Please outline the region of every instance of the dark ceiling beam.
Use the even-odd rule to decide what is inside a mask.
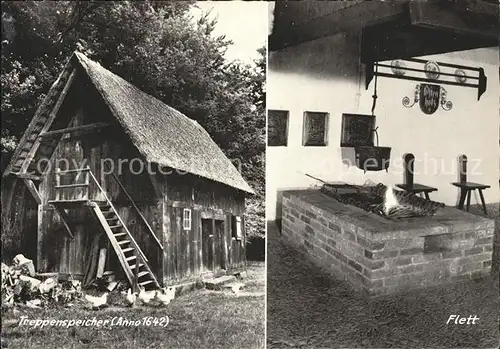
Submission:
[[[414,34],[424,33],[425,40],[433,36],[426,33],[440,33],[434,39],[441,37],[443,41],[435,42],[433,48],[427,52],[415,52],[420,55],[494,46],[498,44],[498,5],[489,2],[478,0],[431,0],[427,1],[405,0],[395,0],[391,1],[367,1],[337,2],[336,9],[333,5],[326,6],[324,2],[311,1],[289,2],[275,2],[275,9],[273,31],[269,38],[269,47],[271,51],[275,51],[319,38],[353,30],[375,26],[379,24],[389,23],[394,26],[387,31],[390,36],[399,36],[395,32],[399,26],[408,24],[407,33]],[[413,28],[421,28],[424,30],[412,32]]]
[[[273,32],[269,37],[269,50],[274,51],[323,37],[328,36],[347,31],[353,28],[361,28],[369,24],[372,24],[387,20],[408,13],[407,5],[407,1],[393,2],[367,1],[352,1],[352,4],[342,6],[335,10],[330,10],[326,13],[316,12],[317,17],[309,17],[308,21],[303,21],[300,16],[300,7],[309,1],[299,2],[283,2],[275,1],[275,10]],[[326,2],[312,1],[319,6]]]
[[[376,61],[382,61],[396,59],[402,59],[421,56],[467,50],[477,48],[497,46],[496,41],[484,37],[467,35],[456,33],[452,31],[425,27],[415,26],[403,21],[392,21],[382,24],[373,26],[365,27],[362,32],[361,51],[361,62],[366,63]]]
[[[436,3],[411,1],[409,4],[409,9],[412,25],[422,27],[450,32],[472,38],[476,37],[481,40],[490,40],[497,43],[499,38],[498,17],[499,8],[498,4],[494,4],[479,0],[462,0],[456,3],[442,2]]]

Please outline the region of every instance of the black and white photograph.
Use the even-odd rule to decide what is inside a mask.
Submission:
[[[333,349],[388,348],[415,349],[500,348],[500,3],[496,0],[194,1],[2,1],[0,170],[1,174],[1,347],[10,349],[151,348],[190,349]]]
[[[267,102],[268,113],[266,167],[267,267],[267,348],[499,348],[500,193],[498,0],[397,1],[324,1],[275,2],[270,4],[270,34],[268,40]]]
[[[268,25],[268,4],[264,2],[117,1],[2,1],[1,107],[2,117],[1,150],[2,187],[1,274],[2,348],[265,348],[265,202],[266,98],[265,91]]]

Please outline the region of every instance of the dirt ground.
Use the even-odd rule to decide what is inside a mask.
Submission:
[[[500,310],[499,289],[500,217],[498,205],[489,205],[489,216],[496,218],[495,262],[491,278],[429,288],[381,298],[369,301],[355,292],[343,281],[334,279],[314,266],[300,253],[284,244],[275,226],[268,227],[267,330],[267,348],[364,348],[498,348],[500,338],[498,320]],[[480,318],[475,325],[445,325],[451,314],[464,316],[475,315]],[[480,208],[471,206],[471,213],[481,214]]]

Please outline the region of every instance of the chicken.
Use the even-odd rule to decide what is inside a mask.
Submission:
[[[90,303],[92,308],[95,309],[101,308],[105,306],[106,306],[107,302],[108,294],[107,292],[102,295],[97,297],[89,295],[85,295],[85,300],[86,300]]]
[[[242,287],[244,287],[244,284],[238,283],[234,283],[236,284],[232,284],[231,287],[232,293],[233,291],[236,295],[239,292]]]
[[[150,303],[153,298],[154,300],[155,294],[156,296],[156,291],[144,291],[146,290],[142,287],[140,287],[140,291],[138,295],[139,301],[140,299],[142,303],[146,304]]]
[[[126,296],[125,298],[128,305],[132,307],[134,306],[137,298],[137,294],[136,292],[132,293],[131,289],[129,288],[126,294]]]
[[[169,304],[171,300],[175,299],[175,287],[169,287],[167,288],[162,288],[161,290],[157,291],[156,292],[156,298],[165,306]]]
[[[81,290],[81,282],[77,280],[73,280],[71,281],[72,289],[75,290],[76,292],[80,292]]]
[[[39,289],[41,294],[45,294],[50,292],[57,284],[57,282],[56,280],[52,278],[49,278],[47,279],[39,285]]]

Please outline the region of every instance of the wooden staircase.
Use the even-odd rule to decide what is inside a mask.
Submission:
[[[100,185],[94,175],[88,167],[85,168],[62,171],[56,170],[56,199],[49,201],[57,210],[63,222],[71,237],[72,235],[71,223],[66,210],[71,208],[84,206],[89,207],[99,224],[103,229],[115,252],[119,262],[131,286],[136,290],[140,287],[147,289],[156,288],[161,288],[148,263],[148,259],[138,245],[110,200],[106,193]],[[78,175],[85,173],[85,179],[83,183],[64,184],[60,185],[60,176],[68,174],[78,172],[76,178],[82,178]],[[61,199],[61,191],[70,188],[84,188],[82,198]],[[104,197],[106,201],[94,201],[89,199],[89,190],[90,180],[91,178]]]

